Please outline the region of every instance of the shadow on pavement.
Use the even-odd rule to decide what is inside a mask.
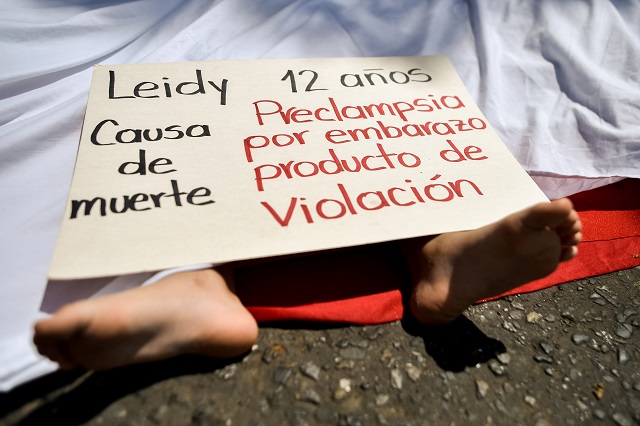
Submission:
[[[210,358],[197,356],[183,356],[164,361],[120,368],[108,371],[88,373],[84,371],[58,372],[26,384],[4,396],[0,396],[1,416],[31,401],[43,398],[44,402],[15,425],[32,425],[53,424],[76,425],[88,422],[111,404],[127,395],[162,381],[185,375],[208,373],[222,368],[237,361],[241,358],[226,360],[215,360]]]
[[[426,352],[432,357],[439,367],[446,371],[459,372],[468,367],[487,362],[502,353],[506,353],[506,347],[501,341],[487,336],[469,319],[463,315],[450,324],[434,328],[426,327],[419,324],[411,318],[403,319],[402,325],[406,332],[413,336],[422,338],[425,346]]]
[[[15,410],[29,402],[44,397],[49,394],[65,387],[77,380],[86,373],[82,371],[60,371],[44,376],[13,389],[7,393],[0,394],[0,420],[9,413]]]

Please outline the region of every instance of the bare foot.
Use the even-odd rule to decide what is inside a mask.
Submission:
[[[475,230],[443,234],[430,239],[411,240],[405,243],[405,252],[412,267],[414,282],[410,311],[419,322],[429,325],[447,324],[457,318],[468,306],[481,299],[497,295],[526,283],[545,276],[554,271],[560,262],[573,258],[577,253],[577,245],[581,240],[581,222],[569,199],[562,199],[546,203],[542,203],[511,215],[497,222]]]
[[[256,340],[258,331],[256,322],[227,285],[222,275],[213,269],[178,273],[163,279],[154,284],[99,298],[73,303],[62,308],[51,317],[36,323],[34,340],[39,352],[57,363],[64,369],[79,367],[96,370],[112,368],[125,365],[158,360],[182,354],[198,354],[222,358],[240,355],[248,350]]]

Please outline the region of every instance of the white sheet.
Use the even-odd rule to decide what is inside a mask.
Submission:
[[[199,0],[5,0],[0,3],[0,265],[4,275],[0,289],[0,390],[6,390],[55,368],[36,354],[30,343],[32,323],[42,315],[41,302],[47,288],[45,312],[68,300],[139,284],[146,276],[122,277],[112,282],[109,278],[86,288],[47,284],[45,276],[66,201],[93,64],[283,57],[325,57],[447,54],[493,126],[547,195],[554,198],[605,184],[624,177],[640,178],[640,7],[636,2],[595,0],[535,1],[392,0],[380,1],[323,0],[211,1]]]

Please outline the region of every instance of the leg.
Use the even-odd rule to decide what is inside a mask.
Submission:
[[[256,322],[228,286],[226,281],[218,271],[211,269],[179,273],[168,277],[154,284],[99,298],[82,301],[65,306],[51,317],[36,323],[34,340],[39,352],[59,364],[61,368],[81,367],[98,370],[163,359],[182,354],[198,354],[216,357],[233,357],[246,352],[256,340],[258,331]]]
[[[429,325],[439,325],[453,321],[469,306],[478,300],[497,295],[526,283],[545,276],[553,272],[559,263],[573,258],[577,253],[577,245],[581,239],[581,223],[568,198],[546,203],[542,203],[511,215],[497,222],[476,230],[451,233],[425,239],[418,239],[405,242],[403,248],[411,266],[414,283],[411,301],[411,312],[419,322]]]

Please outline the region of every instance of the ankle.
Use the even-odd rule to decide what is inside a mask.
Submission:
[[[246,312],[242,315],[236,315],[233,319],[233,323],[228,325],[225,330],[216,329],[219,323],[214,326],[210,329],[210,333],[206,333],[200,336],[193,344],[191,351],[203,355],[211,356],[217,358],[231,358],[243,355],[250,351],[257,340],[259,331],[258,325],[250,313]]]
[[[455,320],[459,316],[460,311],[451,307],[452,302],[451,297],[457,296],[450,294],[451,287],[447,283],[440,285],[436,282],[428,282],[422,279],[415,287],[410,302],[410,309],[413,316],[417,321],[425,325],[437,326],[446,324]],[[466,306],[470,304],[463,301],[457,301],[459,306]]]

